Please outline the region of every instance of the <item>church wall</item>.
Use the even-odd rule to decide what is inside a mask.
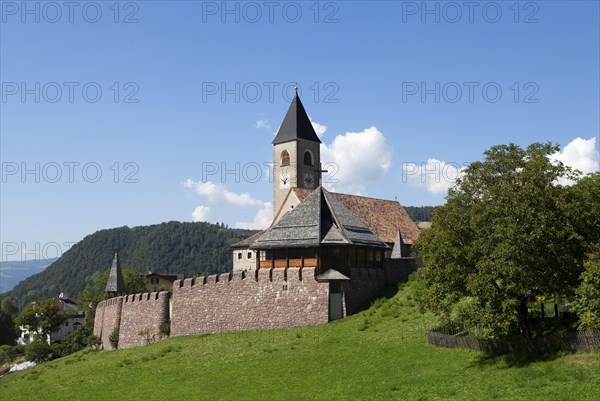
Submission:
[[[320,143],[298,139],[297,151],[297,155],[296,157],[298,162],[297,167],[297,187],[302,188],[309,188],[305,185],[304,178],[305,174],[311,174],[313,178],[313,184],[311,189],[319,187],[320,176],[321,172],[316,172],[315,169],[320,170]],[[313,158],[313,165],[304,165],[304,154],[306,150],[309,150]]]
[[[274,146],[274,170],[273,168],[274,176],[273,184],[274,186],[274,213],[276,213],[283,202],[288,193],[292,187],[297,187],[297,177],[296,173],[298,160],[297,159],[297,141],[290,141],[284,143],[278,144]],[[290,164],[281,166],[281,153],[285,150],[287,150],[290,156]],[[287,188],[282,188],[280,180],[282,174],[286,173],[289,178],[289,183]]]
[[[248,248],[238,248],[233,250],[233,272],[242,271],[252,271],[256,270],[256,259],[257,255],[256,251],[252,250]]]
[[[328,321],[328,284],[316,282],[314,268],[304,268],[301,273],[299,268],[289,268],[286,275],[285,269],[261,269],[250,274],[236,273],[199,277],[195,280],[189,279],[175,283],[173,295],[173,314],[171,322],[171,335],[176,336],[243,330],[290,327],[324,323]]]

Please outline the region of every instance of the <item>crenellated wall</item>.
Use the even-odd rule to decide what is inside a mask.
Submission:
[[[169,292],[153,292],[151,293],[128,295],[123,297],[121,317],[121,326],[119,334],[119,348],[128,348],[142,345],[146,345],[159,339],[159,330],[162,323],[169,320]]]
[[[189,279],[174,282],[172,302],[173,312],[171,319],[171,335],[175,336],[240,330],[291,327],[323,323],[328,322],[328,284],[316,282],[314,268],[290,268],[286,269],[263,269],[247,273],[239,272],[199,277],[195,280]]]
[[[96,309],[94,329],[94,334],[102,339],[102,347],[105,349],[111,349],[112,347],[110,343],[109,338],[115,327],[119,327],[121,323],[123,296],[118,297],[99,302]]]
[[[314,268],[261,269],[257,271],[228,273],[175,281],[172,294],[167,292],[139,294],[117,297],[98,303],[93,333],[101,338],[104,350],[112,348],[108,339],[115,327],[120,327],[119,348],[127,348],[147,344],[158,339],[160,325],[166,321],[171,320],[171,336],[178,336],[231,331],[290,327],[326,323],[329,318],[329,283],[316,281]],[[355,268],[341,271],[351,279],[342,283],[342,308],[344,316],[357,312],[364,304],[373,299],[384,286],[405,277],[416,268],[413,262],[407,260],[386,264],[385,268]]]

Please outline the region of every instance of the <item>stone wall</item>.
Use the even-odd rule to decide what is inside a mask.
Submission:
[[[169,292],[153,292],[141,294],[128,295],[123,298],[121,317],[121,326],[119,334],[119,348],[128,348],[142,345],[146,345],[159,339],[159,330],[162,323],[169,320]]]
[[[350,278],[350,281],[344,281],[342,285],[343,295],[343,303],[344,317],[357,312],[359,308],[374,298],[381,289],[385,286],[386,282],[385,270],[381,268],[351,268],[343,272]]]
[[[412,257],[405,257],[407,258],[391,259],[385,259],[384,264],[386,280],[386,284],[393,284],[406,279],[409,274],[414,272],[418,270],[419,264],[419,259]]]
[[[115,328],[121,326],[121,321],[123,296],[112,298],[98,303],[96,310],[94,329],[94,334],[102,339],[102,347],[105,349],[111,349],[112,347],[109,340],[109,337]]]
[[[327,323],[329,316],[329,283],[316,281],[314,268],[290,268],[286,269],[261,269],[249,272],[236,272],[175,281],[172,294],[165,292],[139,294],[113,298],[99,303],[96,311],[94,333],[101,338],[104,350],[112,348],[108,339],[114,328],[120,326],[119,348],[127,348],[147,344],[158,339],[160,324],[171,319],[171,336],[179,336],[243,330],[291,327]],[[354,268],[341,271],[352,280],[342,282],[342,304],[343,316],[353,314],[375,297],[386,284],[397,282],[416,269],[414,261],[407,258],[385,263],[385,268]]]
[[[328,284],[316,282],[314,268],[290,268],[286,269],[263,269],[245,274],[241,272],[229,273],[175,282],[173,289],[171,327],[171,335],[177,336],[254,329],[262,329],[301,326],[328,322]]]

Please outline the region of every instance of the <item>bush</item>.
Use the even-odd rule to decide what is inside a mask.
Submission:
[[[102,345],[102,341],[100,337],[93,335],[91,335],[86,338],[86,344],[91,347],[95,349],[100,347]]]
[[[162,323],[159,328],[159,334],[164,337],[168,337],[170,334],[170,321],[166,321]]]
[[[27,346],[25,352],[25,358],[29,361],[38,363],[46,361],[52,359],[52,348],[44,341],[39,339],[35,339],[32,343]]]
[[[115,327],[109,337],[109,341],[113,349],[118,349],[119,337],[119,327]]]
[[[64,339],[62,343],[62,347],[63,355],[67,355],[78,351],[84,348],[88,345],[87,342],[87,338],[92,334],[91,329],[87,326],[81,326],[81,327],[68,334]]]
[[[17,345],[13,346],[9,345],[0,345],[0,364],[3,364],[12,361],[18,357],[24,355],[25,351],[25,347],[22,345]]]

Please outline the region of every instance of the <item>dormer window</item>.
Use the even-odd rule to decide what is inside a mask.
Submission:
[[[281,165],[289,165],[290,163],[290,156],[287,150],[284,150],[281,154]]]
[[[313,158],[311,153],[307,150],[304,154],[304,165],[313,166]]]

